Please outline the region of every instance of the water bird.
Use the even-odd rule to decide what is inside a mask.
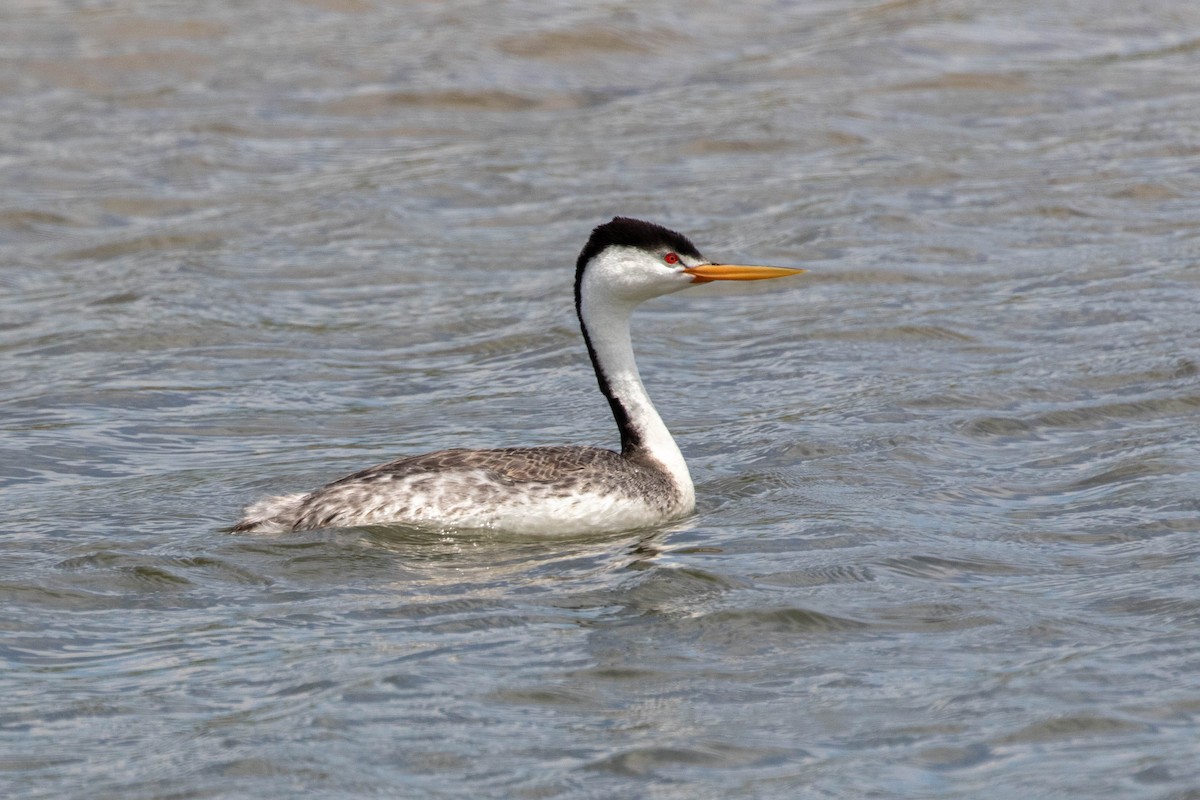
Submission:
[[[659,524],[693,512],[696,492],[685,459],[643,386],[633,353],[630,326],[632,312],[642,301],[717,280],[763,280],[798,274],[805,270],[782,267],[720,264],[707,260],[684,235],[648,221],[618,217],[596,227],[577,258],[574,291],[576,312],[599,387],[610,406],[620,435],[621,452],[583,445],[488,449],[449,449],[407,457],[362,470],[307,493],[268,497],[248,506],[231,532],[273,533],[335,527],[393,524],[443,530],[484,529],[519,533],[612,532]]]

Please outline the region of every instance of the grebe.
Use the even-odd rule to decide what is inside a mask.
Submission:
[[[403,458],[357,472],[309,493],[266,498],[249,506],[231,532],[282,532],[333,527],[396,524],[438,529],[486,529],[524,533],[613,532],[661,523],[693,512],[695,501],[694,486],[682,454],[648,396],[635,363],[630,334],[631,311],[645,300],[716,280],[760,280],[799,274],[804,269],[718,264],[708,261],[685,236],[656,224],[620,216],[595,228],[577,260],[574,303],[599,387],[609,403],[621,436],[621,452],[582,446],[561,446],[478,450],[451,449]]]

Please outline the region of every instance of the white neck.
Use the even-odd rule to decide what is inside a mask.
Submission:
[[[599,380],[608,388],[618,426],[622,428],[623,455],[649,455],[670,475],[689,507],[694,499],[694,486],[682,454],[644,388],[634,357],[630,333],[631,313],[638,302],[613,298],[608,293],[593,287],[585,274],[581,290],[580,317],[592,349]],[[623,408],[625,419],[621,420],[622,415],[616,404]]]

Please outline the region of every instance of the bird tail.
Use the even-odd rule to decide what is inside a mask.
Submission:
[[[285,533],[293,530],[302,502],[309,496],[306,494],[291,494],[264,498],[246,507],[243,512],[241,520],[225,530],[230,533]]]

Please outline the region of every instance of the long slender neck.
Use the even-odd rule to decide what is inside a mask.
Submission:
[[[683,495],[692,496],[694,492],[692,481],[682,454],[662,419],[654,407],[644,387],[635,361],[630,334],[630,320],[634,305],[614,301],[594,302],[585,281],[578,308],[583,333],[601,390],[609,402],[621,436],[622,455],[633,458],[648,456],[659,463],[671,476]]]

